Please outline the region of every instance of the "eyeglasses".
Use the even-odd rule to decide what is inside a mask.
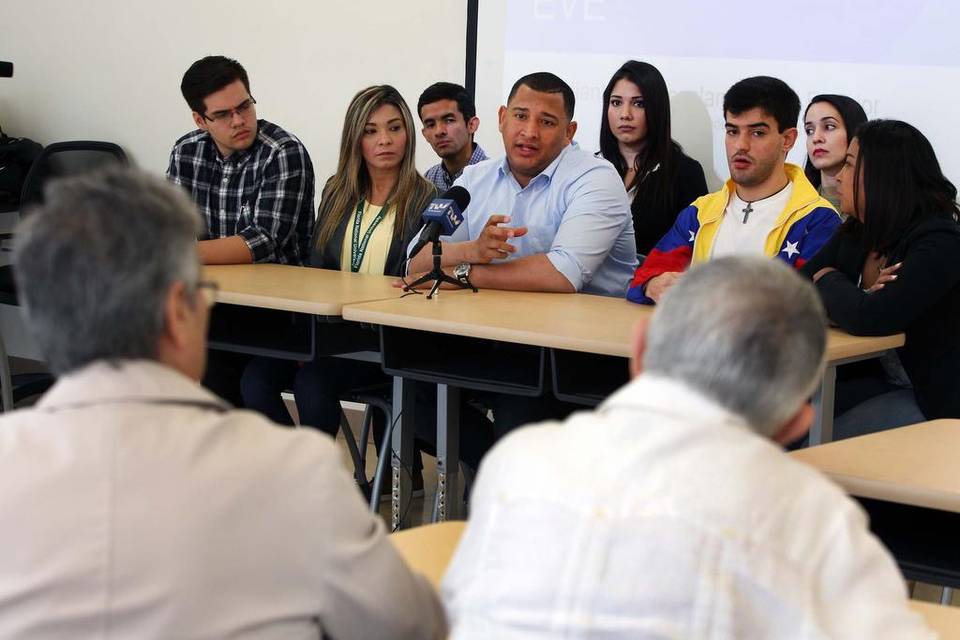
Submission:
[[[256,103],[256,100],[252,96],[233,109],[220,110],[212,113],[210,115],[202,114],[203,118],[209,121],[223,124],[232,120],[234,113],[244,117],[248,114]]]
[[[195,286],[197,291],[202,294],[204,301],[208,307],[212,307],[215,304],[219,287],[218,283],[211,281],[206,281],[200,280]]]

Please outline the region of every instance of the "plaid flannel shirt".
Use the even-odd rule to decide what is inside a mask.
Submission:
[[[185,188],[204,216],[209,240],[239,235],[247,244],[255,262],[274,262],[284,264],[303,265],[309,255],[314,216],[314,172],[309,155],[299,140],[279,127],[264,120],[258,120],[257,138],[249,149],[233,153],[227,159],[221,158],[215,143],[207,131],[197,130],[179,138],[172,151],[166,178]]]
[[[457,175],[450,176],[442,162],[427,170],[424,175],[426,179],[433,183],[437,187],[440,194],[442,194],[452,186],[457,178],[462,174],[462,169]],[[479,144],[473,143],[473,152],[466,166],[475,164],[488,158]]]

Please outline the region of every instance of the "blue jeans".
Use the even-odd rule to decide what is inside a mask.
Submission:
[[[919,408],[913,389],[901,388],[880,394],[856,405],[836,418],[834,424],[834,439],[838,440],[877,432],[925,421],[926,418]]]

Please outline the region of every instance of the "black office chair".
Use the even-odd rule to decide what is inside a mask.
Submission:
[[[35,373],[13,374],[10,369],[9,360],[2,337],[0,335],[0,399],[0,411],[5,412],[12,410],[23,400],[43,394],[52,386],[55,381],[54,377],[47,373]]]
[[[30,205],[43,203],[43,187],[52,178],[76,175],[113,164],[128,165],[129,161],[123,149],[114,143],[98,141],[65,141],[51,144],[44,148],[34,162],[26,176],[20,200],[21,216]]]
[[[69,141],[54,143],[43,149],[32,165],[26,176],[21,194],[20,207],[21,219],[29,210],[31,205],[42,203],[44,185],[52,178],[77,175],[112,164],[128,165],[129,161],[123,149],[114,143],[95,141]],[[9,361],[0,336],[0,393],[2,397],[2,411],[8,411],[20,400],[43,392],[54,383],[54,378],[47,374],[33,374],[11,375]],[[0,269],[0,304],[18,306],[18,299],[11,265],[2,265]],[[0,239],[10,239],[14,234],[0,234]]]

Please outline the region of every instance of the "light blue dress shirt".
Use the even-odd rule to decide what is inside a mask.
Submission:
[[[511,220],[506,226],[527,228],[527,234],[509,241],[519,250],[503,260],[495,260],[493,264],[536,254],[545,254],[555,268],[571,282],[578,292],[623,297],[637,265],[633,223],[627,196],[620,177],[610,163],[569,144],[551,164],[522,188],[511,173],[506,159],[484,161],[467,167],[455,184],[464,187],[471,195],[463,224],[444,241],[459,242],[477,239],[490,216],[496,214],[510,215]]]

